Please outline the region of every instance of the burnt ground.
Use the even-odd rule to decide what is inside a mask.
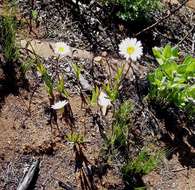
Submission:
[[[26,83],[22,84],[17,73],[20,72],[16,69],[15,79],[11,80],[16,88],[2,82],[7,81],[5,74],[1,74],[0,131],[0,190],[14,190],[33,160],[40,159],[40,164],[38,177],[30,189],[38,189],[54,190],[67,189],[124,189],[125,185],[121,175],[120,168],[124,161],[124,155],[116,154],[108,162],[104,162],[105,155],[103,150],[104,140],[101,135],[102,128],[107,132],[111,129],[112,116],[110,109],[106,118],[102,118],[99,108],[95,108],[91,113],[86,112],[86,107],[82,107],[82,101],[79,95],[75,79],[67,69],[70,59],[66,59],[61,64],[61,70],[66,72],[66,87],[70,93],[70,102],[75,123],[74,130],[83,135],[85,143],[82,147],[75,147],[64,137],[73,130],[66,122],[59,118],[58,122],[59,126],[49,124],[50,115],[48,98],[42,83],[36,83],[41,81],[31,71],[27,76],[29,83],[27,88]],[[136,88],[135,83],[127,78],[124,83],[120,93],[120,100],[131,99],[135,106],[131,120],[129,140],[129,155],[133,159],[142,147],[149,146],[155,150],[158,146],[167,149],[167,155],[159,165],[157,169],[141,179],[148,189],[176,190],[185,189],[195,189],[195,184],[193,180],[195,176],[194,168],[195,164],[194,140],[194,122],[189,122],[185,115],[175,108],[160,107],[144,100],[148,90],[146,78],[138,76],[139,89]],[[95,3],[79,11],[70,3],[62,1],[41,3],[37,1],[33,6],[39,13],[38,29],[33,22],[31,35],[38,38],[57,41],[62,40],[74,47],[92,51],[97,55],[106,50],[110,56],[117,57],[117,45],[124,37],[134,35],[163,15],[163,13],[152,13],[153,20],[148,23],[125,23],[107,14],[104,9]],[[192,51],[194,27],[194,12],[184,7],[167,19],[163,21],[154,28],[138,36],[143,43],[145,56],[139,64],[146,66],[150,61],[149,70],[155,66],[151,53],[151,46],[161,46],[167,43],[178,44],[183,53]],[[90,60],[73,60],[83,66],[83,74],[92,85],[94,81],[90,75],[92,64]],[[101,71],[103,66],[96,63],[95,81],[102,82],[107,78],[105,71]],[[20,1],[21,14],[27,17],[31,6],[25,1]],[[50,59],[44,62],[52,75],[56,73],[52,69],[54,59]],[[91,173],[86,168],[90,168]]]

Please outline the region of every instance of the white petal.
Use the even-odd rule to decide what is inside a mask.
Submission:
[[[109,98],[105,92],[101,91],[98,98],[98,103],[101,108],[102,114],[105,115],[108,107],[111,106],[111,102]]]
[[[102,115],[105,116],[106,115],[107,107],[103,106],[105,107],[101,107]]]
[[[51,106],[52,109],[58,110],[63,108],[68,102],[69,101],[63,100],[65,101],[60,101]]]

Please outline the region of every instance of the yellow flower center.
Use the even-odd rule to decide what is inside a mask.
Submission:
[[[129,47],[127,48],[127,52],[130,56],[135,50],[135,48],[133,47]]]
[[[65,50],[65,48],[63,47],[59,47],[58,50],[59,52],[63,53]]]

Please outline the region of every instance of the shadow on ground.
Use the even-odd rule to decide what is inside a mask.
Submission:
[[[22,87],[26,89],[30,88],[29,87],[29,85],[27,81],[24,76],[20,74],[19,67],[18,63],[14,62],[4,62],[4,61],[0,59],[0,97],[0,111],[5,102],[5,98],[10,94],[12,94],[15,96],[19,95],[19,88]]]
[[[55,12],[52,11],[50,17],[59,17],[60,23],[66,27],[68,27],[61,21],[67,20],[75,24],[72,25],[74,26],[71,32],[74,33],[76,29],[76,36],[78,35],[80,37],[79,41],[81,40],[87,47],[85,48],[96,53],[106,51],[111,53],[117,56],[116,52],[118,52],[118,45],[122,39],[127,37],[132,37],[138,32],[155,22],[152,17],[149,19],[136,20],[136,22],[124,21],[118,18],[116,15],[118,8],[117,6],[107,7],[109,6],[103,6],[99,3],[95,1],[92,3],[88,3],[91,1],[81,1],[83,2],[82,6],[70,0],[64,1],[58,0],[53,3],[47,4],[42,3],[42,9],[44,11],[52,7]],[[145,47],[145,51],[151,53],[151,47],[156,46],[160,46],[158,38],[154,39],[153,33],[150,31],[136,37],[141,40]],[[74,39],[74,42],[70,42],[71,40],[64,36],[66,40],[74,46],[77,40]],[[53,25],[57,24],[55,19],[51,20]],[[48,30],[50,26],[46,26],[46,30]]]
[[[159,104],[152,107],[155,108],[156,114],[159,119],[164,123],[164,126],[161,132],[161,140],[167,145],[168,149],[173,150],[170,154],[170,158],[171,158],[173,154],[177,154],[179,159],[180,163],[184,166],[195,168],[195,132],[194,134],[195,121],[193,120],[189,120],[189,119],[186,115],[176,108],[172,107],[167,108],[167,107],[162,108]]]

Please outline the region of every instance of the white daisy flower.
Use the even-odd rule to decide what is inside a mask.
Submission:
[[[126,60],[132,59],[130,60],[135,61],[141,57],[143,53],[143,48],[141,42],[139,41],[135,38],[127,38],[123,40],[122,41],[119,45],[119,53],[126,58]]]
[[[64,56],[68,56],[69,54],[69,57],[72,53],[72,49],[71,51],[70,45],[69,47],[66,43],[62,42],[57,42],[56,44],[55,42],[54,49],[54,53],[62,57]]]
[[[101,91],[98,98],[98,103],[101,108],[102,114],[102,115],[106,115],[107,108],[112,105],[110,100],[108,96],[105,92]]]
[[[64,106],[69,102],[65,100],[64,101],[60,101],[51,106],[52,109],[59,110],[63,108],[64,108]]]

